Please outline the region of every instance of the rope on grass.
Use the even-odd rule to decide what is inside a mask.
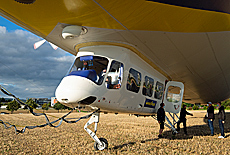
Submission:
[[[15,131],[16,134],[23,133],[24,133],[26,129],[31,129],[44,127],[48,125],[55,128],[59,127],[62,123],[64,120],[67,123],[75,123],[81,120],[82,119],[86,119],[93,115],[95,113],[99,111],[99,109],[95,111],[88,115],[84,116],[72,121],[70,121],[66,120],[71,118],[66,118],[69,114],[73,112],[74,109],[73,109],[69,112],[63,116],[54,121],[50,122],[49,119],[45,113],[35,113],[31,107],[20,100],[14,95],[9,92],[4,88],[0,85],[0,90],[5,94],[14,98],[19,104],[23,105],[35,116],[42,116],[42,114],[45,118],[47,123],[41,125],[31,126],[25,126],[23,129],[19,130],[17,129],[16,125],[13,125],[8,122],[5,122],[0,119],[0,124],[3,124],[6,129],[8,129],[12,127],[14,127]],[[58,125],[52,125],[57,122],[60,121]],[[74,119],[76,118],[72,118],[70,119]]]

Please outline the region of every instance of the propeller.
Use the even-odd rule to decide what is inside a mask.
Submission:
[[[40,46],[46,42],[46,40],[44,39],[35,43],[34,44],[34,49],[36,49],[40,47]],[[54,50],[57,50],[58,48],[59,47],[50,42],[48,42]]]
[[[54,43],[49,42],[49,43],[54,50],[57,50],[58,48],[59,47],[53,44]]]

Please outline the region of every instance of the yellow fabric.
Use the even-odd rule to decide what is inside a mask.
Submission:
[[[0,0],[0,13],[4,16],[29,30],[44,37],[48,35],[58,23],[62,23],[85,26],[102,28],[117,29],[121,29],[155,31],[180,32],[205,32],[230,31],[230,15],[226,13],[223,13],[201,10],[181,7],[164,4],[142,0],[109,0],[96,0],[98,1],[88,0],[37,0],[32,4],[22,4],[12,0]]]

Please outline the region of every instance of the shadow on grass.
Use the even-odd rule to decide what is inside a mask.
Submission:
[[[206,120],[204,117],[203,122],[207,123],[203,125],[199,125],[191,126],[187,127],[187,131],[188,135],[184,135],[184,131],[182,127],[179,132],[179,133],[174,136],[171,131],[166,131],[164,132],[165,136],[164,138],[169,139],[190,139],[194,137],[192,136],[211,136],[211,133],[210,128],[209,128],[207,119]],[[226,112],[226,119],[224,125],[224,127],[226,138],[230,136],[230,135],[228,135],[230,132],[230,112]],[[218,117],[219,116],[215,115],[215,119],[213,123],[214,129],[214,135],[220,135],[220,131]],[[201,117],[192,117],[195,118],[203,118]],[[183,126],[182,124],[181,127]],[[189,125],[188,123],[187,125]]]
[[[173,136],[172,131],[167,131],[163,132],[163,139],[168,139],[172,140],[177,139],[175,140],[182,139],[191,139],[195,136],[211,136],[209,127],[207,123],[207,119],[203,119],[203,121],[207,124],[202,125],[198,125],[192,126],[187,127],[187,129],[188,135],[185,135],[184,132],[183,128],[181,128],[178,134],[174,135]],[[115,146],[112,148],[110,148],[115,150],[118,149],[122,149],[122,148],[127,146],[131,146],[137,143],[146,143],[146,142],[159,140],[159,138],[156,138],[152,139],[148,139],[135,142],[130,142],[123,144]],[[230,112],[227,112],[226,115],[226,120],[224,125],[225,135],[226,138],[230,137]],[[220,135],[220,131],[219,127],[218,118],[216,114],[216,119],[215,119],[213,124],[214,126],[214,136],[216,135]],[[195,118],[203,118],[201,117],[192,117]]]
[[[120,149],[126,146],[128,146],[136,144],[138,142],[130,142],[128,143],[127,143],[120,145],[115,146],[111,149],[116,149],[114,150],[119,149]]]
[[[122,148],[127,146],[131,146],[137,143],[139,143],[139,142],[130,142],[120,145],[115,146],[111,149],[117,150],[115,149],[122,149]],[[149,139],[140,141],[141,144],[142,143],[143,143],[151,141],[155,141],[159,139],[160,138],[156,138],[152,139]]]

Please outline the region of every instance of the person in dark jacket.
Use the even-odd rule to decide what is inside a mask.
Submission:
[[[161,138],[162,138],[162,133],[164,129],[165,115],[164,105],[166,104],[162,103],[161,102],[160,107],[157,112],[157,118],[159,125],[160,123],[160,128],[158,137]]]
[[[180,131],[180,123],[183,122],[184,131],[184,135],[185,133],[187,135],[186,120],[186,115],[191,115],[192,116],[194,115],[186,111],[186,105],[183,105],[182,110],[181,108],[180,116],[179,120],[177,124],[177,131]]]
[[[209,106],[207,110],[207,112],[208,124],[211,131],[211,136],[215,135],[214,134],[214,131],[213,122],[215,118],[214,113],[214,107],[213,107],[211,102],[208,102],[208,106]]]
[[[225,138],[224,131],[224,122],[226,118],[225,111],[224,110],[224,106],[221,106],[221,102],[218,102],[217,106],[219,107],[218,120],[219,118],[219,127],[221,131],[221,136],[217,137],[220,138]]]

